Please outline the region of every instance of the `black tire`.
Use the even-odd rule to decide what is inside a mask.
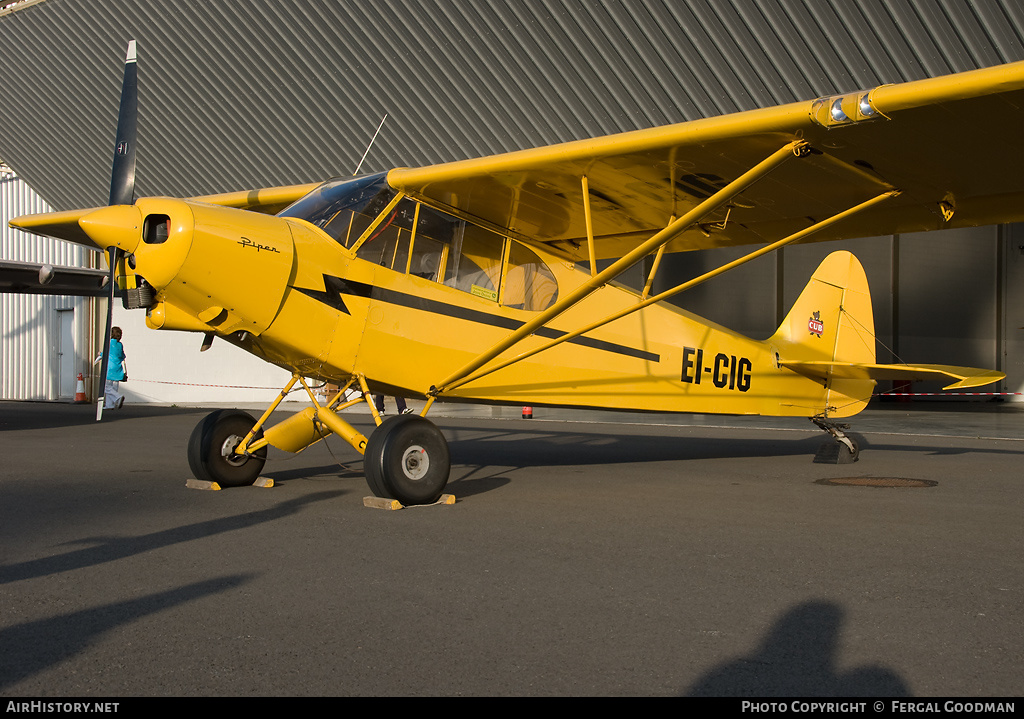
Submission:
[[[845,443],[835,439],[830,439],[822,444],[819,448],[813,461],[816,463],[831,464],[851,464],[858,461],[860,448],[858,441],[854,438],[847,435],[847,437],[853,445],[853,451]]]
[[[224,487],[233,487],[251,485],[259,475],[266,461],[266,446],[247,457],[230,453],[255,425],[255,421],[251,415],[241,410],[217,410],[206,416],[194,429],[188,442],[188,461],[194,476],[199,480],[215,482]],[[262,438],[262,429],[256,435],[254,439]]]
[[[431,422],[417,415],[400,415],[387,419],[370,434],[364,454],[364,468],[370,490],[377,496],[399,500],[403,505],[428,504],[438,501],[447,483],[450,472],[450,457],[447,443],[441,431]]]

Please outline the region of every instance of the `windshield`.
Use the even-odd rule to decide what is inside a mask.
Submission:
[[[328,181],[280,212],[278,216],[299,218],[307,221],[321,229],[337,241],[348,247],[358,238],[368,221],[360,222],[355,221],[364,218],[373,220],[396,193],[386,184],[386,172],[366,176]]]

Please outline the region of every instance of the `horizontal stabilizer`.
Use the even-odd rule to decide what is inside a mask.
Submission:
[[[942,378],[951,378],[958,381],[942,388],[946,390],[978,387],[1002,380],[1006,375],[999,371],[957,366],[932,364],[888,364],[854,363],[831,361],[782,361],[780,365],[804,375],[824,379],[831,378],[865,380],[936,380]]]

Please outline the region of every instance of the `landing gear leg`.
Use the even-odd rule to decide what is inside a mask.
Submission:
[[[844,431],[849,429],[849,424],[839,424],[822,415],[809,418],[813,423],[833,437],[833,441],[823,443],[819,448],[814,459],[814,463],[839,464],[849,464],[855,462],[859,459],[859,445],[853,437],[847,435]]]
[[[441,497],[450,475],[450,457],[447,442],[441,432],[432,422],[419,415],[401,415],[382,421],[374,411],[374,420],[378,425],[368,439],[338,414],[341,410],[365,401],[373,408],[372,398],[363,376],[354,376],[326,406],[321,405],[304,380],[296,374],[267,411],[257,421],[244,412],[223,410],[209,415],[194,431],[189,444],[189,461],[196,478],[231,486],[252,484],[264,465],[267,446],[294,453],[333,433],[364,455],[364,466],[368,485],[375,496],[397,500],[404,505],[431,504]],[[263,431],[263,424],[277,405],[298,381],[311,399],[312,406]],[[345,401],[345,392],[356,380],[360,384],[363,396]]]

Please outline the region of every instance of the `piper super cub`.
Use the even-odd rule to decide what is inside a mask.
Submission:
[[[128,50],[109,206],[16,218],[11,226],[108,251],[111,289],[124,288],[128,307],[144,310],[150,329],[201,332],[207,345],[217,336],[293,373],[281,395],[258,420],[241,411],[216,411],[200,422],[188,443],[189,464],[197,477],[230,486],[252,483],[263,468],[268,446],[295,453],[333,432],[364,455],[366,480],[374,493],[406,504],[435,502],[444,490],[451,469],[446,440],[426,416],[435,400],[685,412],[809,417],[835,438],[838,453],[856,459],[857,445],[835,421],[863,410],[878,379],[948,377],[952,388],[974,387],[1002,379],[1000,372],[942,365],[876,364],[871,304],[864,272],[853,254],[839,251],[825,258],[777,331],[765,341],[750,339],[663,302],[667,298],[784,245],[1024,220],[1024,176],[1017,161],[1024,156],[1024,62],[652,129],[434,166],[188,199],[134,196],[136,82],[134,41]],[[649,293],[663,253],[746,244],[762,245],[744,257],[659,294]],[[370,391],[425,399],[423,412],[380,420],[369,399]],[[311,405],[277,424],[267,424],[272,411],[297,382],[307,391]],[[346,421],[342,410],[368,400],[377,426],[368,438]],[[644,290],[634,291],[613,282],[623,271],[653,255]],[[318,401],[309,380],[332,382],[341,389],[325,403]]]

